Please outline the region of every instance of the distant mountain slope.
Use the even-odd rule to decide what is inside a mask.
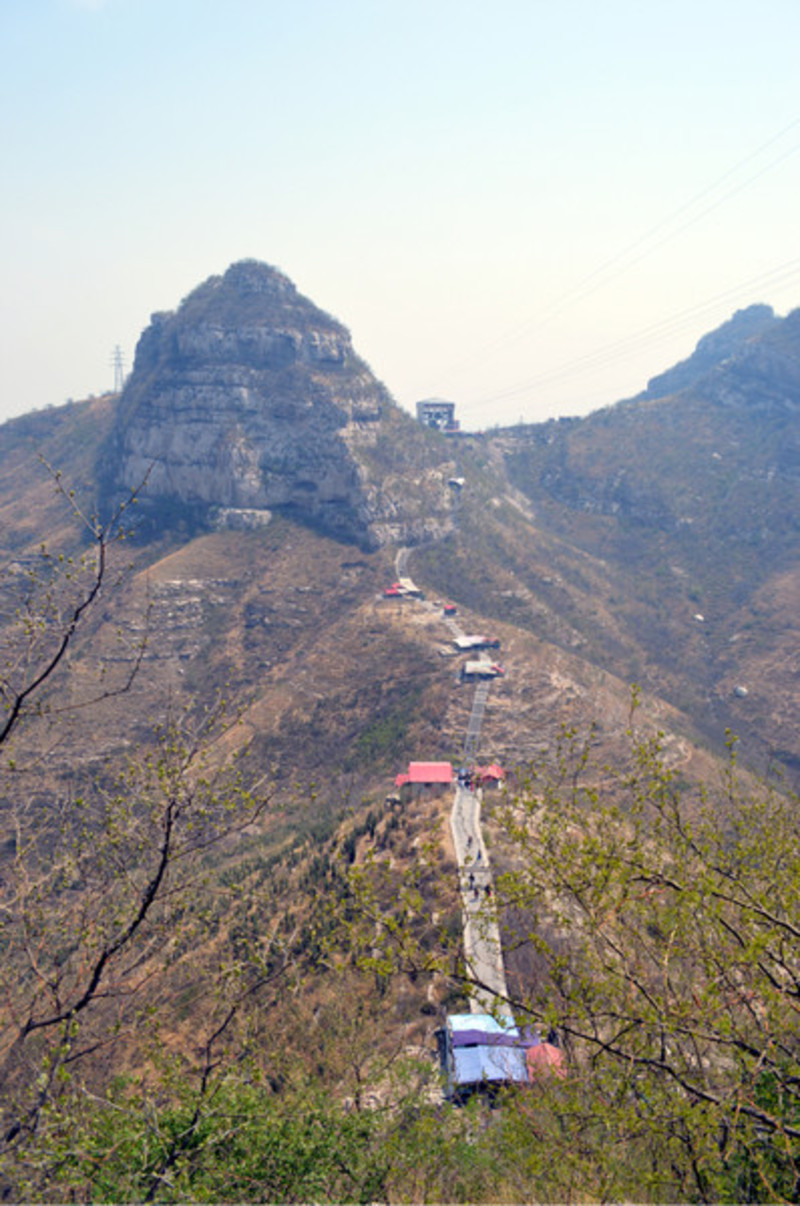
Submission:
[[[151,580],[154,656],[140,707],[142,725],[166,690],[186,698],[225,682],[269,721],[273,752],[280,746],[311,777],[391,775],[393,759],[411,751],[401,733],[444,755],[460,722],[434,713],[453,666],[435,654],[446,633],[414,623],[400,610],[402,658],[394,647],[400,628],[376,639],[386,611],[363,609],[393,575],[394,549],[417,542],[410,569],[432,592],[457,602],[476,629],[498,625],[511,668],[496,699],[507,699],[504,725],[486,729],[489,755],[527,757],[572,707],[588,719],[602,709],[622,708],[632,680],[675,709],[671,723],[718,745],[729,725],[761,766],[774,754],[794,774],[800,751],[794,720],[800,591],[800,312],[775,320],[758,307],[700,342],[708,353],[693,385],[672,396],[627,401],[586,417],[449,440],[404,415],[351,351],[346,330],[307,301],[275,270],[245,262],[199,287],[174,315],[158,318],[142,338],[135,373],[123,397],[99,399],[26,417],[0,427],[0,544],[7,558],[34,554],[41,540],[79,547],[80,534],[36,456],[41,451],[91,510],[96,506],[98,459],[116,491],[151,470],[137,514],[145,517],[134,559],[141,582]],[[543,714],[527,666],[533,658],[546,682],[562,657],[571,659],[567,680],[605,683],[602,693],[574,688]],[[237,535],[230,511],[275,516],[264,528]],[[364,679],[394,682],[401,663],[404,686],[372,696]],[[313,664],[312,706],[300,708],[296,691]],[[175,568],[174,578],[153,587],[150,576],[164,563]],[[406,709],[412,696],[427,720],[420,730]],[[124,628],[128,601],[108,612]],[[367,398],[381,413],[353,418]],[[377,741],[383,755],[366,771]]]
[[[99,452],[113,425],[116,399],[108,395],[32,413],[0,425],[0,557],[37,549],[42,542],[74,539],[75,529],[68,504],[55,492],[47,464],[56,472],[62,472],[71,489],[75,489],[90,514],[97,510],[97,460]]]
[[[774,322],[730,349],[675,396],[629,402],[580,419],[451,439],[423,428],[400,410],[352,351],[348,333],[271,268],[246,262],[201,285],[174,315],[157,317],[144,335],[126,393],[37,413],[0,426],[0,678],[29,677],[75,612],[69,602],[80,595],[87,528],[69,497],[91,518],[145,479],[132,515],[137,538],[110,542],[103,588],[7,752],[0,790],[0,877],[17,865],[21,835],[43,835],[41,871],[55,875],[57,941],[39,944],[53,955],[55,993],[61,992],[62,902],[83,890],[71,859],[49,868],[48,829],[108,825],[106,852],[119,836],[107,804],[118,797],[140,850],[156,854],[164,837],[140,836],[137,819],[151,808],[138,771],[160,775],[158,727],[171,760],[185,757],[172,722],[203,752],[184,785],[233,765],[265,795],[264,813],[204,851],[187,899],[188,930],[146,966],[138,996],[109,998],[91,1035],[121,1036],[115,1048],[96,1043],[98,1078],[140,1071],[154,1046],[150,1022],[140,1048],[124,1018],[160,1016],[164,1054],[196,1060],[199,1036],[214,1032],[207,1006],[250,994],[248,965],[269,991],[242,1023],[243,1049],[263,1057],[284,1005],[294,1025],[300,996],[311,1026],[297,1046],[316,1064],[318,1012],[330,990],[314,976],[270,987],[275,960],[319,948],[316,921],[342,893],[345,868],[371,858],[391,876],[377,903],[389,915],[421,893],[437,917],[424,942],[462,929],[446,795],[398,801],[394,777],[413,759],[461,762],[475,694],[464,682],[442,603],[453,602],[464,633],[490,633],[506,673],[491,682],[476,757],[525,773],[546,752],[557,758],[565,732],[585,736],[605,804],[617,789],[603,768],[627,765],[633,682],[642,688],[636,731],[661,731],[665,762],[680,782],[711,781],[729,724],[756,766],[774,757],[800,782],[796,703],[800,654],[800,550],[797,502],[800,315]],[[431,1049],[439,1014],[454,1004],[450,983],[431,984],[416,972],[406,980],[371,980],[380,1047]],[[401,562],[426,594],[424,601],[384,596]],[[390,886],[413,867],[413,897]],[[85,866],[92,875],[102,862],[90,840]],[[145,882],[130,878],[134,914]],[[531,969],[521,960],[515,972],[524,992]],[[88,911],[80,929],[94,943],[94,917]],[[163,790],[172,811],[174,781],[166,771]],[[224,986],[207,969],[225,966]]]
[[[651,399],[671,395],[694,384],[705,374],[742,349],[742,345],[754,337],[762,334],[780,322],[770,306],[756,304],[736,312],[731,319],[700,339],[693,353],[690,357],[662,373],[650,379],[646,391],[639,397]]]
[[[800,312],[772,321],[757,307],[763,330],[739,341],[709,337],[706,348],[717,348],[723,358],[696,375],[694,383],[673,396],[621,403],[580,420],[510,430],[495,437],[496,452],[503,457],[511,483],[527,497],[541,529],[602,561],[615,590],[614,616],[641,650],[666,696],[686,708],[707,733],[718,735],[727,722],[739,732],[756,736],[763,760],[771,749],[792,765],[800,755],[800,742],[787,719],[795,693],[796,610],[788,605],[800,567]],[[611,646],[600,659],[613,665],[615,653]],[[765,651],[763,666],[755,649]]]

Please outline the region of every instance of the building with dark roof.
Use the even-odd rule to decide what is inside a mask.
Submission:
[[[432,398],[416,402],[417,420],[426,427],[443,432],[445,434],[453,434],[460,431],[460,423],[455,418],[455,403],[436,398]]]

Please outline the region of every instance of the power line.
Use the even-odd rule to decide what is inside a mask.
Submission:
[[[669,229],[682,215],[689,213],[721,186],[800,126],[799,116],[690,199],[627,246],[602,263],[559,297],[536,318],[530,319],[477,348],[455,364],[452,371],[467,367],[488,354],[501,351],[543,327],[579,301],[590,295],[668,243],[800,150],[800,140],[729,189],[714,201],[679,225]],[[651,242],[660,231],[666,232],[657,242]],[[633,256],[640,249],[640,254]]]
[[[689,228],[778,165],[800,150],[800,141],[726,192],[714,202],[671,231],[666,231],[663,237],[649,248],[645,246],[652,238],[717,190],[721,184],[735,175],[746,165],[756,159],[787,134],[800,125],[798,117],[779,133],[771,138],[665,218],[660,220],[644,234],[590,273],[552,305],[543,321],[548,321],[562,311],[565,305],[581,299],[597,290],[606,280],[591,284],[595,279],[624,260],[628,260],[619,271],[624,272]],[[628,258],[640,247],[645,249],[633,259]],[[621,273],[615,273],[609,279],[613,279]]]
[[[800,258],[796,258],[767,272],[639,330],[630,336],[566,361],[561,365],[507,388],[473,400],[468,404],[476,406],[512,398],[577,374],[596,369],[628,356],[657,341],[663,339],[692,324],[703,314],[713,310],[723,302],[739,295],[743,290],[768,285],[775,288],[786,284],[800,274]]]

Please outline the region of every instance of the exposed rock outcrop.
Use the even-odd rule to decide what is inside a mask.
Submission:
[[[775,319],[760,337],[748,340],[697,383],[696,392],[698,396],[719,406],[744,408],[748,414],[775,415],[782,413],[796,415],[800,407],[800,362],[797,355],[800,342],[800,311],[795,310],[783,319]]]
[[[691,356],[648,381],[647,389],[639,398],[654,399],[670,395],[695,384],[707,374],[741,351],[750,340],[767,332],[781,322],[769,305],[754,304],[737,312],[719,327],[701,338]]]
[[[450,499],[441,446],[395,406],[388,393],[354,351],[348,330],[297,292],[291,281],[276,269],[254,261],[242,261],[196,288],[175,312],[154,314],[138,345],[134,369],[121,400],[114,432],[105,455],[104,477],[109,494],[135,489],[146,479],[141,501],[153,516],[183,507],[205,522],[225,509],[251,513],[284,508],[329,532],[370,546],[392,539],[418,541],[431,529],[449,526]],[[404,474],[402,488],[387,476],[390,466],[375,450],[403,439],[415,447],[420,489],[414,492]]]

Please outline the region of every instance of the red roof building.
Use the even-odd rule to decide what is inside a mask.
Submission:
[[[453,780],[453,770],[450,762],[410,762],[407,774],[399,774],[395,781],[397,788],[407,784],[423,786],[436,785],[450,785]]]
[[[505,770],[497,764],[492,764],[485,767],[475,767],[473,771],[473,777],[483,782],[488,782],[492,781],[498,783],[504,780],[506,776]]]

